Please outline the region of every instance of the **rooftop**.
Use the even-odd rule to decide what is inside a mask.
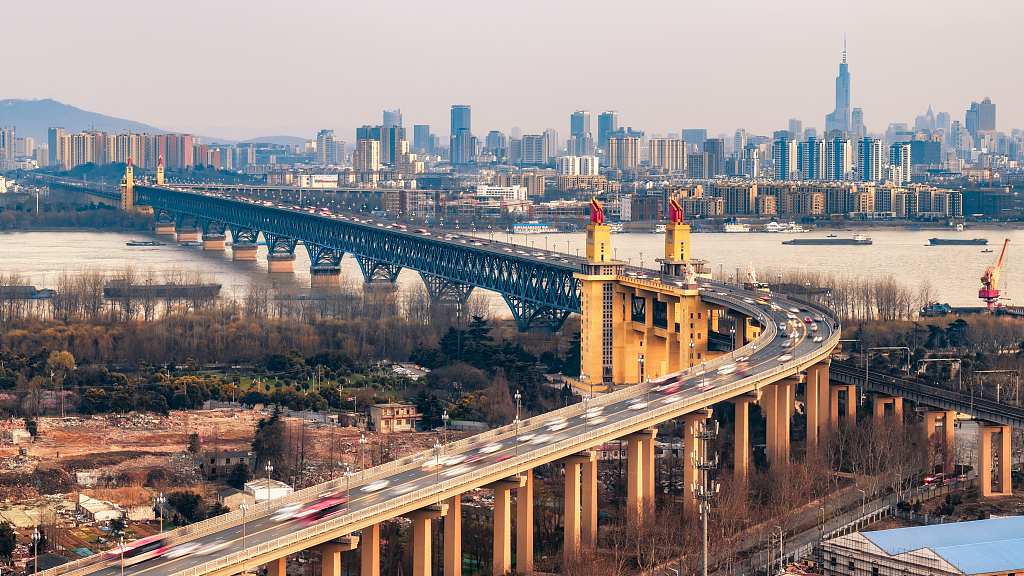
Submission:
[[[929,549],[967,575],[986,574],[998,572],[1018,572],[1024,569],[1024,516],[1011,517],[946,524],[912,527],[860,533],[891,556],[925,548]]]

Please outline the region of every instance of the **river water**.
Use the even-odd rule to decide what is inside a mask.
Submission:
[[[723,233],[692,234],[691,256],[710,261],[716,278],[721,270],[727,278],[738,266],[743,274],[749,262],[761,272],[760,281],[774,282],[776,278],[766,278],[767,270],[816,270],[866,277],[892,274],[915,291],[925,277],[930,280],[936,300],[956,306],[981,306],[977,293],[983,271],[997,259],[1004,238],[1011,238],[1000,286],[1012,297],[1024,287],[1024,249],[1024,230],[997,230],[941,231],[872,230],[866,233],[874,240],[871,246],[782,246],[783,240],[825,236],[825,231],[799,235],[752,233],[727,234]],[[58,271],[88,268],[112,274],[130,264],[140,271],[152,270],[158,279],[165,270],[201,271],[208,282],[223,283],[224,294],[242,297],[252,280],[266,277],[266,246],[260,246],[257,262],[232,262],[230,248],[224,252],[204,252],[201,247],[186,247],[169,240],[162,247],[129,247],[124,244],[131,239],[155,239],[151,234],[102,232],[81,230],[56,230],[0,233],[0,273],[20,272],[25,284],[52,288]],[[612,235],[614,257],[638,265],[642,256],[646,268],[658,267],[654,260],[664,254],[663,235],[638,233]],[[514,242],[563,252],[584,253],[584,233],[512,236]],[[301,246],[296,249],[295,278],[273,279],[278,286],[309,287],[309,257]],[[989,246],[926,246],[930,237],[954,238],[988,237]],[[342,266],[343,282],[361,283],[359,268],[352,256],[346,256]],[[399,277],[400,290],[408,290],[421,283],[417,273],[405,269]],[[489,294],[494,313],[507,316],[508,310],[498,294]],[[835,232],[841,237],[849,237],[853,232]],[[495,240],[508,237],[495,234]],[[986,247],[994,252],[981,253]]]

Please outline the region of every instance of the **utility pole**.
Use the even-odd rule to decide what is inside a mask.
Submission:
[[[703,548],[702,553],[702,576],[708,576],[708,521],[710,501],[716,497],[720,489],[720,484],[709,479],[709,472],[717,468],[718,462],[718,455],[716,454],[713,459],[709,458],[708,448],[709,442],[717,437],[719,430],[719,424],[715,420],[713,427],[705,421],[698,421],[692,428],[691,432],[696,440],[701,443],[700,457],[697,453],[691,453],[691,460],[694,466],[701,471],[701,478],[699,483],[691,487],[695,498],[699,501],[702,517]]]

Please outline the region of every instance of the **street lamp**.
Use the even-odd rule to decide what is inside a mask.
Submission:
[[[267,500],[269,503],[271,492],[271,475],[274,469],[271,463],[268,461],[265,467],[265,471],[267,472]]]
[[[119,553],[120,560],[121,576],[124,576],[124,557],[125,551],[123,534],[120,538],[119,549],[120,547],[120,555]],[[35,572],[38,573],[38,554],[37,552],[35,561],[36,563]],[[34,542],[38,541],[38,534],[33,538]]]
[[[440,443],[435,439],[434,449],[436,457],[436,464],[435,468],[436,474],[436,483],[439,484],[440,458],[441,451],[442,447]]]
[[[361,473],[364,474],[360,477],[364,477],[365,467],[364,457],[364,453],[365,447],[368,441],[362,434],[359,441],[360,445],[360,465]]]
[[[588,423],[589,419],[589,408],[590,396],[586,394],[582,399],[584,406],[584,416],[585,426],[584,431],[587,432]]]
[[[350,510],[351,503],[350,494],[350,479],[353,473],[347,469],[344,474],[346,481],[346,500],[347,506]]]
[[[447,423],[449,420],[449,416],[445,408],[443,415],[442,416],[443,426],[444,442],[446,446],[447,440],[446,429]]]
[[[244,550],[246,546],[245,544],[246,534],[246,513],[249,508],[248,504],[244,501],[239,507],[242,512],[242,517],[243,521],[242,526],[243,530],[242,545]]]
[[[693,366],[694,352],[695,345],[693,340],[691,340],[690,345],[690,364],[691,368]]]
[[[545,251],[548,251],[548,235],[545,235]]]
[[[37,529],[34,529],[31,535],[31,540],[33,544],[35,560],[35,568],[34,573],[38,574],[38,543],[40,539],[40,535]],[[122,551],[122,575],[123,573],[123,549]],[[122,539],[122,547],[123,545],[123,537]]]
[[[163,531],[162,524],[162,518],[163,506],[166,502],[166,498],[161,491],[158,496],[155,500],[158,508],[160,519],[160,533],[164,532]]]

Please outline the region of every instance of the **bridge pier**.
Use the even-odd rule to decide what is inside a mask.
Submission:
[[[830,418],[831,425],[838,425],[839,419],[839,410],[840,392],[845,390],[846,402],[846,409],[845,416],[847,423],[852,425],[856,423],[856,415],[857,397],[856,386],[852,385],[832,385],[830,392],[831,397]]]
[[[203,234],[202,238],[203,246],[203,251],[225,251],[226,247],[225,242],[225,235],[221,234]]]
[[[286,568],[287,564],[287,556],[283,556],[281,557],[267,562],[267,576],[287,576]]]
[[[494,491],[494,529],[492,570],[495,576],[501,576],[511,571],[511,499],[510,490],[519,490],[525,483],[525,478],[521,476],[495,482],[485,486]]]
[[[155,226],[155,234],[159,236],[175,236],[176,232],[175,228],[175,224],[172,222],[157,222]]]
[[[310,275],[311,287],[315,288],[320,287],[341,287],[340,280],[341,272],[341,267],[318,266],[310,268]]]
[[[979,476],[981,483],[981,492],[983,497],[1000,496],[1012,496],[1011,463],[1011,426],[988,424],[982,424],[979,433]],[[999,446],[995,456],[992,449],[994,436],[998,433],[999,437]],[[993,455],[995,458],[995,473],[998,491],[993,486]]]
[[[952,473],[954,466],[955,442],[954,427],[956,411],[945,411],[927,410],[924,416],[927,437],[930,439],[936,434],[936,424],[941,417],[942,421],[942,431],[943,439],[942,443],[943,473]]]
[[[413,561],[413,576],[431,576],[431,523],[432,519],[445,516],[449,506],[445,503],[439,505],[431,506],[410,512],[403,516],[412,519]]]
[[[524,483],[517,491],[517,510],[516,514],[517,530],[516,565],[516,571],[520,574],[528,574],[533,572],[534,545],[533,496],[533,485],[532,468],[523,473]],[[456,576],[461,576],[461,571],[452,573]],[[447,571],[445,576],[450,576]]]
[[[748,476],[750,449],[749,428],[749,403],[757,400],[753,394],[746,394],[729,399],[734,405],[735,414],[734,443],[734,482],[741,484],[746,484]]]
[[[268,273],[294,273],[295,269],[295,255],[286,253],[268,253],[267,259],[268,261]]]
[[[596,502],[588,502],[580,497],[583,495],[596,500],[596,492],[594,479],[584,477],[583,483],[588,485],[581,492],[581,466],[587,467],[587,472],[596,471],[596,455],[592,450],[583,454],[576,455],[563,458],[559,462],[565,465],[564,548],[567,553],[574,554],[579,551],[581,542],[581,504],[584,516],[596,515]],[[587,535],[587,546],[594,540],[593,535]],[[590,530],[592,522],[588,520],[586,524]],[[596,530],[596,523],[592,526]]]
[[[647,504],[645,500],[646,485],[645,478],[645,473],[648,469],[653,470],[653,462],[648,466],[645,462],[648,451],[645,446],[649,442],[653,444],[653,437],[657,430],[646,430],[625,436],[624,438],[627,442],[627,509],[628,521],[632,523],[638,523],[642,520]]]
[[[354,550],[358,546],[359,538],[351,536],[341,538],[337,541],[324,543],[313,547],[312,550],[321,552],[322,558],[322,576],[341,576],[341,561],[340,556],[341,552]]]
[[[896,396],[876,396],[873,401],[874,407],[874,414],[875,418],[880,420],[885,418],[886,414],[886,407],[889,403],[893,405],[893,414],[901,423],[903,419],[903,398]]]
[[[797,378],[789,377],[764,387],[761,404],[766,413],[766,454],[771,464],[779,464],[789,461],[790,447],[790,436],[791,418],[795,401],[794,397],[795,387],[798,382]]]
[[[179,242],[194,242],[200,240],[200,231],[196,228],[176,228],[176,240]]]
[[[363,528],[360,539],[361,559],[361,576],[380,576],[380,528],[379,523]],[[268,571],[268,576],[286,576],[283,572],[278,575],[271,575]]]
[[[461,576],[462,560],[462,526],[461,503],[461,493],[447,499],[448,511],[444,519],[444,576]]]
[[[232,244],[232,261],[256,261],[258,246],[254,243],[236,243],[238,242]]]
[[[827,427],[825,419],[829,414],[829,360],[808,367],[805,385],[805,411],[807,415],[807,452],[817,449]]]

